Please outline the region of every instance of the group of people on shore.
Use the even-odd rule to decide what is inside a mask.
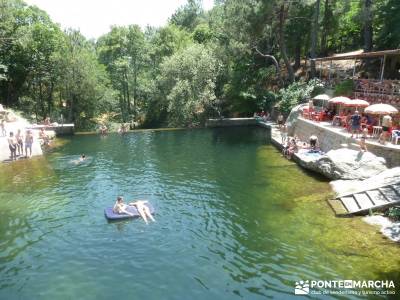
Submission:
[[[16,134],[14,136],[14,132],[10,132],[7,140],[8,142],[10,153],[10,159],[13,160],[17,160],[17,156],[24,156],[24,149],[25,151],[25,157],[27,158],[32,156],[32,147],[34,139],[33,135],[31,130],[27,130],[24,136],[21,130],[22,129],[18,129]],[[29,155],[28,153],[29,150]]]
[[[124,134],[128,132],[129,128],[129,124],[123,123],[121,123],[120,126],[117,131],[120,134]],[[99,126],[99,131],[100,135],[104,136],[108,134],[109,131],[106,125],[104,124],[103,124]]]
[[[265,112],[263,109],[261,112],[254,112],[253,117],[256,118],[260,118],[265,122],[269,120],[270,120],[270,116],[269,112]]]
[[[350,110],[341,114],[339,118],[333,118],[333,125],[345,126],[351,134],[351,138],[355,137],[356,139],[361,135],[360,139],[365,141],[368,135],[372,135],[372,127],[378,125],[378,120],[367,114],[361,113],[356,110],[353,114]],[[391,115],[384,115],[382,118],[382,124],[381,122],[382,131],[379,135],[378,142],[384,144],[389,140],[391,135],[391,131],[393,128],[393,121]]]
[[[316,135],[312,135],[309,137],[309,141],[308,143],[300,140],[296,134],[292,137],[287,137],[287,133],[286,135],[281,131],[283,149],[282,150],[282,155],[288,159],[291,159],[294,153],[296,153],[301,149],[307,149],[311,153],[321,153],[318,137]],[[286,128],[286,125],[283,126]]]
[[[26,129],[24,134],[21,129],[18,129],[16,133],[10,131],[7,139],[8,145],[10,152],[10,158],[12,161],[17,159],[19,157],[29,158],[32,157],[32,149],[34,141],[34,135],[31,129]],[[42,128],[39,133],[39,140],[43,146],[48,146],[50,142],[49,136],[46,133],[44,129]]]
[[[293,154],[298,152],[300,148],[301,149],[307,149],[311,152],[321,152],[318,137],[314,134],[309,137],[308,143],[300,140],[297,135],[292,136],[294,137],[289,137],[287,132],[287,128],[286,123],[278,127],[280,131],[281,137],[281,143],[283,146],[282,155],[291,160]],[[366,143],[366,140],[368,132],[364,129],[361,133],[361,136],[358,142],[360,149],[363,153],[368,151]]]

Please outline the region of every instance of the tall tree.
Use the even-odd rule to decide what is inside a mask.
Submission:
[[[362,12],[363,18],[362,16],[363,24],[363,28],[364,46],[364,50],[367,52],[371,51],[373,47],[373,38],[372,17],[372,0],[363,0],[363,8]]]
[[[385,1],[379,1],[377,2],[375,27],[376,33],[375,43],[379,49],[391,49],[400,48],[400,1],[396,0],[387,0]]]
[[[315,5],[313,19],[311,29],[312,30],[311,35],[311,45],[310,49],[311,67],[311,78],[315,77],[316,73],[316,68],[315,64],[316,52],[318,36],[319,23],[320,5],[320,0],[316,0]]]
[[[282,0],[278,5],[278,9],[277,13],[278,19],[278,39],[280,48],[280,52],[286,66],[286,67],[288,74],[288,78],[289,82],[293,82],[294,80],[294,71],[288,56],[287,53],[286,41],[285,32],[286,22],[291,3],[289,2],[291,1]]]

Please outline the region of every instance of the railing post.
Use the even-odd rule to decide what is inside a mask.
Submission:
[[[384,54],[383,59],[381,59],[381,68],[380,81],[383,81],[384,71],[386,58],[386,54],[385,56]]]

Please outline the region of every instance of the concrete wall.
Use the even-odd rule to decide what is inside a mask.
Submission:
[[[342,148],[344,143],[350,148],[357,147],[357,141],[348,137],[343,133],[337,132],[330,128],[302,118],[298,118],[291,129],[302,141],[308,141],[311,135],[315,135],[318,137],[321,149],[325,152],[328,152],[329,150]],[[367,147],[369,152],[386,159],[388,167],[393,167],[400,166],[400,147],[395,147],[388,143],[386,147],[367,140]]]

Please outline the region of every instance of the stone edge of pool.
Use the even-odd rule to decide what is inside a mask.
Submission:
[[[245,126],[258,126],[270,130],[271,134],[271,143],[281,151],[283,147],[281,134],[276,123],[272,122],[264,122],[255,118],[221,118],[219,119],[211,119],[207,120],[206,127],[211,128],[222,127]],[[368,224],[373,225],[380,226],[381,228],[380,232],[389,239],[395,242],[400,242],[400,222],[392,222],[387,217],[379,216],[367,216],[362,219]],[[292,158],[297,164],[306,169],[316,172],[314,168],[309,168],[309,162],[304,160],[304,155],[295,153]],[[361,182],[364,180],[336,180],[329,182],[336,195],[342,194],[340,191],[340,182]],[[399,176],[398,176],[400,184],[400,167],[396,168],[388,169],[389,171],[398,169]],[[336,212],[334,207],[328,202],[336,216],[340,216]],[[372,179],[379,176],[372,176],[365,180]],[[329,179],[332,179],[319,172],[318,173]],[[327,152],[335,149],[325,149]],[[339,184],[331,184],[334,182],[339,182]],[[342,137],[338,137],[338,139],[342,139]]]

